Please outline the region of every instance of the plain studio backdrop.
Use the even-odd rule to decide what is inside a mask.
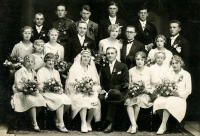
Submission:
[[[138,8],[141,4],[147,4],[150,10],[148,21],[149,21],[156,25],[159,34],[164,34],[167,38],[169,35],[169,20],[174,19],[178,19],[182,24],[181,36],[182,35],[187,39],[188,39],[191,45],[190,66],[190,72],[192,76],[192,81],[193,85],[192,94],[188,97],[187,102],[187,110],[185,120],[200,120],[200,83],[199,79],[200,73],[200,32],[199,33],[200,27],[200,5],[199,0],[115,0],[118,4],[119,8],[118,15],[130,24],[137,18],[137,14]],[[80,10],[83,5],[86,4],[90,5],[92,12],[90,19],[95,22],[99,23],[100,19],[104,17],[108,16],[107,7],[109,0],[0,0],[0,64],[2,64],[5,60],[7,55],[9,55],[14,45],[21,40],[20,33],[20,28],[27,25],[32,26],[34,25],[33,19],[35,14],[40,12],[44,14],[45,20],[44,25],[50,28],[53,21],[57,19],[55,12],[56,8],[56,5],[65,4],[67,8],[67,17],[77,22],[80,18]],[[9,73],[8,69],[2,65],[0,65],[1,70],[0,71],[0,121],[4,119],[10,112],[11,106],[10,108],[11,87],[9,84]]]

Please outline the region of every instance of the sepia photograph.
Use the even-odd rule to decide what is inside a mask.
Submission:
[[[94,136],[98,135],[117,136],[152,136],[156,135],[173,136],[200,136],[200,0],[194,0],[0,0],[0,77],[0,136],[61,136],[67,135],[71,136],[81,135]]]

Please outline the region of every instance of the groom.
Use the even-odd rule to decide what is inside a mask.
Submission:
[[[113,90],[117,90],[118,92],[116,93],[120,94],[119,93],[123,96],[122,94],[125,94],[126,89],[123,87],[128,84],[129,80],[129,76],[128,69],[126,65],[116,60],[117,54],[117,50],[113,47],[108,47],[106,51],[106,55],[109,62],[106,64],[102,66],[100,75],[100,81],[102,89],[104,89],[100,94],[104,93],[104,91],[108,92],[108,98],[104,100],[106,100],[108,102],[107,100],[109,97],[110,96],[109,92],[113,92]],[[102,108],[102,114],[104,114],[107,112],[106,119],[106,121],[108,124],[107,128],[103,131],[106,133],[109,133],[113,131],[113,126],[115,122],[115,118],[117,114],[117,107],[120,106],[115,104],[118,104],[114,102],[105,103],[105,101],[101,100]],[[108,106],[108,109],[105,107]],[[103,115],[102,116],[103,119]],[[105,110],[106,109],[108,110]]]

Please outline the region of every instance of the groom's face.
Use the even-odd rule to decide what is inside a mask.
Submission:
[[[111,48],[107,50],[106,53],[107,58],[109,62],[111,62],[115,60],[117,56],[117,50],[112,48]]]

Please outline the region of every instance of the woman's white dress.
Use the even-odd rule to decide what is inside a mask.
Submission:
[[[29,73],[26,68],[22,66],[22,68],[18,70],[15,74],[15,82],[13,86],[13,90],[14,94],[12,97],[11,102],[11,104],[13,108],[16,112],[23,112],[28,110],[33,107],[42,107],[42,106],[46,107],[46,103],[45,100],[41,94],[37,91],[31,94],[27,95],[23,94],[22,92],[18,92],[18,89],[22,89],[24,85],[23,84],[24,80],[34,80],[34,79],[36,76],[36,74],[34,70],[32,70],[32,73]]]
[[[109,47],[113,47],[117,49],[117,60],[121,62],[120,58],[121,54],[120,56],[121,52],[122,45],[119,41],[119,40],[116,39],[116,43],[115,44],[111,44],[111,41],[110,43],[108,38],[104,39],[102,39],[99,43],[99,47],[100,45],[103,49],[103,53],[104,51],[106,54],[106,49]]]
[[[52,111],[56,110],[57,109],[62,105],[64,104],[65,105],[71,105],[71,99],[65,94],[64,93],[60,94],[49,92],[45,92],[45,89],[44,91],[43,89],[44,83],[45,82],[49,80],[50,79],[55,78],[60,84],[61,82],[59,72],[57,70],[53,69],[53,72],[50,72],[46,67],[42,67],[39,71],[38,69],[37,75],[37,79],[39,84],[39,90],[43,90],[43,93],[42,94],[46,101],[48,109]]]
[[[138,71],[135,66],[129,70],[129,84],[130,84],[137,81],[143,81],[145,86],[145,89],[146,91],[151,93],[151,83],[152,77],[151,72],[149,67],[144,66],[144,68],[142,72],[138,72]],[[130,106],[136,105],[136,103],[139,107],[144,108],[148,108],[152,106],[154,104],[151,101],[151,99],[149,95],[145,94],[142,94],[138,96],[131,99],[129,98],[125,100],[125,105]]]
[[[69,95],[72,101],[72,106],[71,104],[72,110],[72,119],[74,118],[79,111],[83,108],[88,108],[86,109],[94,108],[95,110],[95,114],[94,116],[96,121],[100,120],[100,103],[98,98],[98,94],[101,88],[99,84],[98,85],[94,85],[93,88],[94,94],[89,96],[84,95],[81,93],[76,93],[76,89],[74,88],[72,84],[76,83],[75,80],[77,79],[78,81],[85,77],[89,77],[93,79],[95,82],[99,83],[99,78],[96,69],[97,68],[93,65],[88,65],[88,67],[87,71],[84,71],[84,70],[80,64],[80,60],[77,64],[76,60],[77,58],[75,58],[75,62],[74,63],[70,69],[69,73],[68,78],[66,81],[66,86],[65,93]],[[79,58],[80,54],[79,53],[78,58],[79,59],[81,58]]]
[[[56,46],[49,45],[51,44],[48,42],[44,44],[44,51],[45,55],[48,53],[53,53],[54,55],[58,54],[59,57],[58,60],[63,60],[64,58],[64,50],[63,46],[57,43]]]
[[[190,74],[186,71],[182,69],[181,70],[178,74],[175,74],[175,72],[173,70],[168,73],[169,79],[177,82],[178,90],[177,90],[179,97],[174,96],[164,97],[158,97],[154,102],[153,108],[153,112],[156,113],[156,109],[157,110],[165,109],[169,111],[171,115],[172,115],[180,122],[181,122],[185,115],[186,111],[186,99],[191,92],[191,78]]]
[[[172,55],[171,51],[170,51],[166,49],[165,48],[163,52],[165,53],[166,57],[164,61],[163,60],[163,64],[164,64],[169,67],[170,67],[170,62],[173,55]],[[149,58],[153,60],[155,59],[154,55],[156,54],[154,53],[160,52],[162,51],[159,51],[156,47],[155,49],[151,49],[148,55]]]

